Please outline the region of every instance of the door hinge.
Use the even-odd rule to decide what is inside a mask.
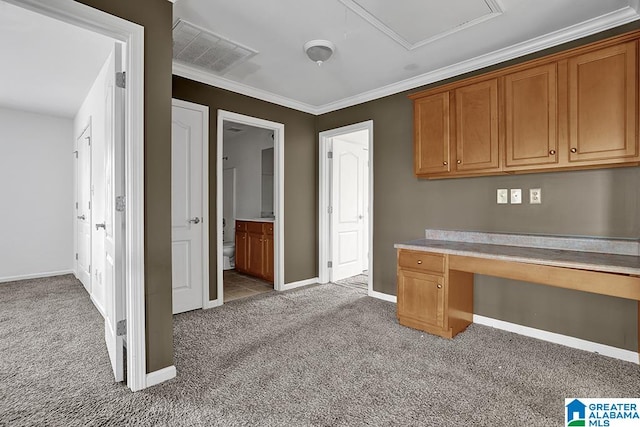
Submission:
[[[78,202],[76,202],[75,204],[75,208],[77,211],[78,207]]]
[[[80,259],[78,257],[78,253],[75,253],[75,260],[76,260]]]
[[[327,268],[332,268],[332,263],[333,265],[332,261],[328,261],[327,266],[329,267]]]
[[[89,201],[88,204],[88,209],[91,210],[91,201]]]
[[[78,151],[74,151],[73,153],[76,159],[78,158]]]
[[[330,151],[327,153],[327,157],[330,159],[334,158],[333,157],[333,153],[334,152]]]
[[[115,78],[116,86],[120,88],[126,88],[126,72],[117,72]]]
[[[88,270],[89,275],[91,272],[91,265],[89,265]]]
[[[125,196],[117,196],[116,199],[115,207],[116,211],[121,212],[125,211],[126,205],[126,201]]]
[[[333,208],[334,207],[330,206],[328,208],[328,213],[331,214],[333,213]]]
[[[116,327],[116,335],[119,336],[125,336],[126,334],[127,325],[126,323],[126,319],[125,319],[118,321]]]

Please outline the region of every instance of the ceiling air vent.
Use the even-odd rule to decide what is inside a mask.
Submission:
[[[223,74],[233,67],[256,55],[257,51],[241,45],[183,20],[179,19],[173,27],[173,58],[184,63],[201,67],[210,70],[217,74]]]

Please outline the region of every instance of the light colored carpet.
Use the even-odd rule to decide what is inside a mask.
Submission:
[[[563,424],[565,397],[638,397],[640,393],[640,368],[636,365],[476,325],[450,341],[397,325],[395,305],[365,296],[361,290],[333,285],[318,285],[282,293],[271,293],[231,302],[217,309],[189,312],[174,317],[175,363],[180,377],[142,392],[131,393],[123,385],[113,383],[102,335],[102,320],[79,283],[69,275],[57,278],[0,284],[0,426],[46,425],[53,426],[109,426],[132,425],[190,426],[203,425],[238,426],[509,426],[520,425],[547,426]]]

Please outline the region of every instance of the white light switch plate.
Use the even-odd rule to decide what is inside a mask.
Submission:
[[[497,189],[497,204],[507,204],[508,202],[508,189]]]
[[[529,203],[532,204],[541,204],[541,190],[540,188],[536,188],[534,189],[530,189],[529,192]]]
[[[521,204],[522,202],[522,193],[521,189],[511,189],[511,204]]]

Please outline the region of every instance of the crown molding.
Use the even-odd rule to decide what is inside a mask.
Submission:
[[[173,63],[173,74],[209,85],[251,97],[268,102],[297,110],[318,116],[317,107],[250,86],[224,78],[200,69],[174,60]]]
[[[173,73],[186,78],[279,105],[315,115],[320,115],[416,88],[507,61],[588,36],[638,20],[640,15],[635,7],[628,6],[593,19],[505,48],[426,73],[421,75],[353,96],[319,106],[314,106],[230,80],[175,61],[173,63]],[[632,0],[635,6],[640,4],[637,0]]]

